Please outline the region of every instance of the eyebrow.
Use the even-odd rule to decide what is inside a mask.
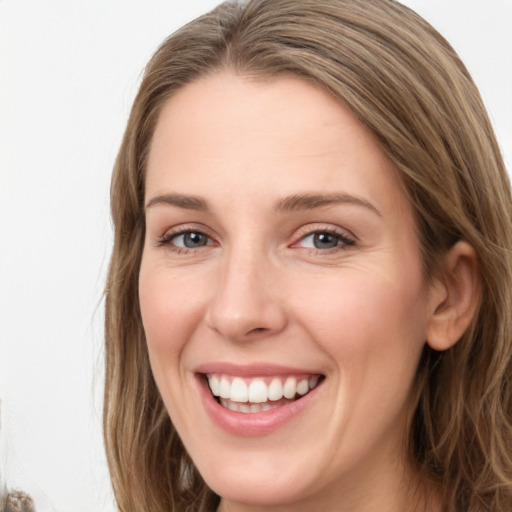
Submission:
[[[281,213],[310,210],[321,207],[342,204],[347,204],[359,206],[367,209],[380,217],[382,216],[379,210],[370,202],[360,197],[344,193],[330,193],[328,194],[297,194],[291,195],[277,201],[273,207],[274,211]],[[198,196],[192,196],[174,193],[169,193],[156,196],[149,200],[145,207],[147,209],[157,205],[166,205],[175,206],[183,209],[207,212],[210,210],[206,200]]]
[[[341,204],[348,204],[362,207],[367,209],[382,218],[382,213],[370,202],[360,197],[344,193],[330,193],[328,194],[295,194],[279,200],[274,204],[274,210],[278,212],[287,212],[308,210],[326,206]]]
[[[205,212],[210,211],[206,200],[200,197],[181,194],[172,193],[170,194],[165,194],[156,196],[149,200],[145,206],[146,209],[150,208],[156,205],[170,205],[185,209]]]

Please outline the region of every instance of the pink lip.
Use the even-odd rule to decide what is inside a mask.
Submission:
[[[230,411],[219,404],[208,388],[203,374],[208,373],[222,373],[240,376],[258,376],[267,375],[271,373],[276,375],[297,374],[309,374],[313,372],[278,366],[267,366],[255,365],[241,367],[222,363],[201,366],[200,371],[196,374],[199,391],[203,404],[209,416],[214,423],[223,430],[236,436],[249,437],[255,437],[268,435],[281,428],[308,408],[316,399],[322,386],[322,382],[313,390],[306,395],[289,404],[267,411],[248,414]]]
[[[283,376],[292,375],[294,376],[318,374],[318,372],[302,369],[279,365],[262,363],[243,365],[225,362],[204,363],[195,369],[195,373],[210,374],[224,374],[241,377],[276,376]]]

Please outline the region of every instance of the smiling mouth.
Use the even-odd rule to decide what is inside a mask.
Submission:
[[[296,401],[303,397],[317,387],[324,377],[320,375],[305,375],[301,376],[245,378],[219,374],[205,374],[206,380],[212,394],[220,405],[230,411],[251,414],[272,410]]]

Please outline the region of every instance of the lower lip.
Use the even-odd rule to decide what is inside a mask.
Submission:
[[[304,396],[286,405],[273,409],[256,413],[243,413],[230,411],[219,404],[210,391],[204,381],[204,376],[198,376],[198,382],[202,401],[207,412],[210,417],[215,424],[226,432],[239,436],[246,437],[257,437],[271,434],[285,425],[294,418],[299,415],[313,403],[323,382],[319,383],[317,387]]]

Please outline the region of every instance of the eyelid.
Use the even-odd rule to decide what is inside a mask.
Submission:
[[[189,224],[182,224],[166,229],[162,235],[158,235],[155,244],[156,247],[167,246],[165,245],[172,246],[172,239],[191,232],[199,233],[205,236],[214,243],[207,243],[206,246],[210,246],[217,243],[214,236],[211,234],[210,230],[203,225],[195,223],[191,223]],[[178,246],[174,246],[176,250],[189,250],[193,248],[182,248]]]
[[[293,238],[298,241],[308,235],[316,233],[329,233],[353,240],[357,243],[358,239],[357,236],[349,230],[340,226],[333,224],[324,223],[320,222],[313,222],[313,223],[302,226],[295,231]]]
[[[166,229],[164,233],[158,236],[154,244],[156,247],[167,246],[177,251],[199,250],[201,248],[218,244],[216,238],[206,226],[196,223],[190,223],[188,224],[182,224]],[[308,248],[310,249],[324,253],[330,250],[338,250],[353,246],[358,242],[358,238],[350,231],[345,228],[331,224],[319,223],[313,223],[302,226],[296,230],[293,236],[293,242],[287,246],[294,248],[299,247],[299,243],[309,236],[320,233],[327,233],[335,236],[340,239],[340,246],[329,249]],[[208,243],[203,246],[195,248],[187,248],[173,245],[171,242],[174,238],[191,232],[200,233],[208,238]]]
[[[354,245],[358,242],[358,238],[350,231],[344,228],[330,224],[316,223],[304,225],[297,230],[293,237],[294,241],[291,245],[291,247],[298,246],[296,245],[307,237],[315,234],[316,233],[328,233],[338,237],[345,242],[345,245]]]

